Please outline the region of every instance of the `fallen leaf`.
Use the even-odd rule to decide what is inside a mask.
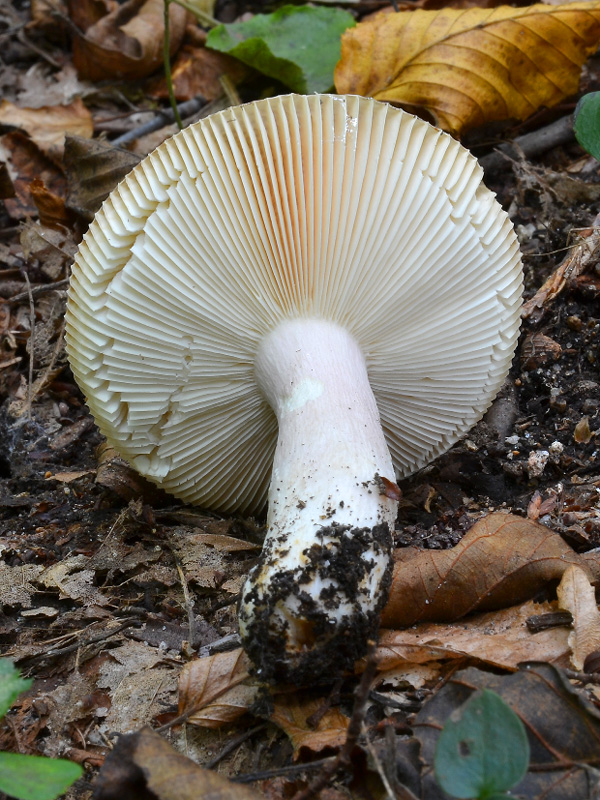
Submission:
[[[421,623],[401,631],[381,630],[376,654],[379,670],[383,671],[408,663],[424,663],[446,659],[469,657],[502,669],[515,670],[519,664],[525,661],[541,661],[566,665],[570,654],[569,629],[562,627],[551,628],[532,634],[525,623],[530,616],[556,611],[556,607],[549,603],[537,604],[530,601],[522,605],[477,615],[459,623]]]
[[[596,265],[600,246],[600,213],[594,219],[590,228],[579,233],[579,238],[576,245],[570,249],[566,257],[547,279],[534,296],[522,306],[522,317],[526,319],[534,315],[541,316],[541,310],[549,305],[563,290],[567,286],[588,269]]]
[[[64,164],[68,180],[67,205],[89,222],[108,195],[133,167],[141,161],[140,157],[127,151],[112,146],[99,140],[88,140],[84,138],[68,135],[65,140]]]
[[[51,158],[44,153],[29,136],[19,131],[14,131],[3,135],[0,139],[0,160],[6,164],[15,192],[15,197],[4,200],[5,207],[11,217],[18,220],[31,216],[37,216],[37,209],[32,199],[30,191],[30,184],[36,178],[42,180],[47,190],[60,197],[66,195],[66,179],[62,171]]]
[[[239,648],[232,651],[217,654],[189,662],[182,671],[179,682],[179,714],[187,714],[187,722],[201,727],[216,728],[243,715],[255,700],[258,692],[258,685],[249,683],[249,661],[243,650]]]
[[[215,100],[223,94],[223,87],[220,79],[226,75],[234,85],[240,82],[249,74],[249,69],[240,61],[225,54],[202,47],[195,47],[186,44],[180,51],[172,67],[172,79],[175,96],[178,101],[184,101],[189,100],[200,95],[209,102]],[[148,91],[148,96],[159,99],[165,99],[169,97],[167,84],[165,78],[161,77],[152,84]]]
[[[47,106],[39,108],[22,108],[6,100],[2,100],[0,104],[0,124],[20,128],[27,132],[44,153],[56,159],[61,159],[64,148],[65,135],[69,134],[89,138],[93,135],[93,122],[91,114],[81,99],[77,98],[74,102],[68,105]]]
[[[81,78],[96,81],[106,80],[111,78],[136,79],[148,76],[161,65],[164,29],[163,0],[129,0],[88,27],[84,35],[73,38],[73,61]],[[169,6],[170,36],[170,55],[176,53],[183,39],[187,22],[187,10],[173,1]]]
[[[583,670],[584,663],[588,655],[600,649],[600,612],[596,603],[594,588],[584,570],[579,567],[573,565],[567,568],[557,589],[558,603],[560,608],[571,613],[573,617],[573,629],[569,636],[569,645],[572,650],[571,662],[576,670]]]
[[[317,753],[327,748],[339,748],[346,740],[349,718],[337,708],[328,708],[324,713],[320,714],[325,699],[303,698],[296,694],[279,696],[276,700],[270,719],[282,729],[291,740],[294,750],[294,760],[299,757],[303,748]],[[311,724],[311,717],[318,716],[317,724]]]
[[[498,512],[480,519],[453,549],[439,551],[408,548],[397,550],[390,596],[382,615],[383,627],[396,628],[427,620],[445,621],[457,619],[475,610],[499,608],[521,602],[531,597],[550,580],[559,579],[569,564],[578,564],[591,574],[598,575],[596,561],[586,559],[573,551],[560,536],[541,524],[506,513]]]
[[[8,607],[32,608],[32,596],[36,591],[35,587],[32,582],[43,572],[43,567],[39,565],[24,565],[12,567],[0,562],[0,605]]]
[[[492,9],[475,8],[462,10],[444,8],[438,11],[419,10],[378,15],[348,31],[342,36],[342,55],[335,71],[335,84],[338,93],[366,95],[407,107],[425,109],[439,127],[456,135],[494,120],[524,119],[543,106],[552,107],[567,97],[577,93],[581,68],[587,57],[596,50],[600,41],[600,1],[591,0],[555,6],[540,4],[519,8],[503,6]]]
[[[150,728],[146,727],[139,732],[120,737],[105,762],[95,782],[94,800],[123,800],[127,798],[156,798],[160,800],[197,800],[201,798],[208,800],[261,800],[262,795],[247,787],[235,784],[218,774],[201,768],[189,758],[179,753]]]
[[[587,444],[591,441],[593,434],[589,426],[589,417],[585,416],[576,424],[574,431],[574,439],[577,444]]]
[[[486,688],[496,691],[521,719],[527,731],[531,750],[530,769],[525,778],[513,790],[520,797],[540,800],[544,798],[590,798],[590,765],[596,765],[600,759],[600,713],[568,680],[558,669],[548,664],[530,664],[509,675],[496,675],[472,667],[456,673],[437,691],[416,716],[414,725],[415,733],[421,744],[421,756],[424,767],[420,797],[440,798],[439,790],[435,782],[432,768],[436,744],[445,720],[475,691]]]
[[[45,226],[52,227],[60,227],[69,228],[73,223],[73,214],[66,207],[64,197],[58,195],[49,190],[45,185],[43,181],[38,178],[34,178],[29,187],[32,199],[37,209],[40,223]]]

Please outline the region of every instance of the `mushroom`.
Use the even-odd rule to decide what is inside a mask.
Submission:
[[[239,612],[242,640],[261,678],[304,681],[345,668],[365,651],[367,639],[374,634],[390,581],[392,536],[400,496],[395,480],[421,468],[456,442],[485,412],[506,376],[518,337],[522,272],[517,241],[508,217],[482,182],[482,171],[475,158],[450,136],[404,111],[370,99],[351,96],[290,95],[234,107],[200,121],[165,142],[134,169],[106,200],[81,244],[74,266],[67,311],[67,348],[72,369],[103,435],[140,473],[183,500],[222,512],[261,513],[268,501],[267,533],[262,554],[243,588]]]

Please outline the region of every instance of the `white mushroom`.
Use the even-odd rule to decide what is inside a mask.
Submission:
[[[166,142],[132,171],[102,206],[83,241],[74,265],[67,317],[68,351],[72,369],[103,434],[141,473],[184,500],[223,512],[259,513],[268,502],[267,535],[260,563],[251,571],[239,606],[243,641],[261,676],[304,680],[345,667],[363,652],[386,596],[391,567],[392,532],[399,502],[395,476],[410,474],[446,450],[482,416],[508,372],[518,333],[522,275],[517,242],[509,219],[483,184],[478,162],[451,137],[407,113],[366,98],[318,95],[278,97],[230,109],[196,123]]]

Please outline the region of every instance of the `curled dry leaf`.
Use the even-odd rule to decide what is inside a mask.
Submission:
[[[350,719],[337,708],[329,708],[323,713],[323,705],[327,699],[303,699],[297,694],[280,696],[276,701],[270,720],[283,729],[290,739],[294,748],[294,759],[298,758],[303,747],[314,752],[319,752],[327,748],[338,748],[345,742]],[[311,718],[315,718],[319,721],[315,725]]]
[[[525,622],[532,616],[556,611],[556,606],[549,603],[537,604],[529,601],[523,605],[477,615],[459,624],[422,623],[402,631],[382,630],[376,654],[380,671],[396,668],[399,664],[414,663],[423,664],[433,661],[469,657],[502,669],[515,670],[521,662],[538,661],[566,665],[570,652],[568,628],[551,628],[532,635]]]
[[[121,736],[108,757],[97,779],[94,794],[95,800],[121,800],[133,797],[152,797],[158,800],[196,800],[201,797],[207,800],[260,800],[261,796],[251,788],[234,784],[215,772],[203,769],[190,759],[176,751],[156,733],[146,726],[137,733]]]
[[[569,564],[578,564],[591,575],[598,575],[597,559],[591,555],[587,558],[575,553],[558,535],[539,523],[499,511],[481,519],[468,532],[455,548],[443,551],[425,551],[414,548],[398,549],[389,600],[382,614],[382,626],[394,628],[411,625],[419,621],[432,620],[441,621],[458,619],[471,611],[505,607],[528,599],[550,580],[559,579]]]
[[[577,92],[581,66],[597,48],[600,41],[600,2],[593,0],[554,6],[541,4],[520,8],[502,6],[492,9],[475,8],[463,10],[446,8],[438,11],[417,10],[413,12],[381,13],[347,31],[342,38],[342,53],[335,72],[336,89],[340,93],[367,95],[406,107],[423,108],[432,115],[437,125],[456,135],[491,121],[526,118],[542,106],[551,107]]]
[[[22,108],[6,100],[2,100],[0,104],[0,124],[20,128],[28,133],[41,150],[52,157],[58,159],[62,158],[64,147],[65,135],[69,134],[89,138],[93,135],[93,123],[91,114],[79,97],[68,105],[45,106],[40,108]]]
[[[128,0],[87,29],[84,35],[73,38],[73,60],[81,79],[96,81],[112,78],[137,79],[150,75],[162,62],[162,53],[164,29],[163,0]],[[178,49],[183,38],[187,21],[187,11],[174,1],[169,8],[170,34],[170,51],[172,56]]]
[[[259,687],[249,682],[249,662],[242,648],[231,651],[217,654],[188,663],[182,671],[179,682],[179,714],[186,714],[188,722],[201,727],[216,728],[243,715],[256,699]]]
[[[592,653],[600,650],[600,613],[596,602],[595,591],[585,571],[580,567],[572,565],[566,569],[557,591],[559,607],[572,613],[573,619],[573,629],[569,636],[569,645],[572,650],[571,661],[575,669],[582,670],[587,656]]]
[[[37,208],[31,197],[30,184],[35,178],[40,179],[48,190],[60,197],[66,193],[66,180],[64,174],[51,158],[44,154],[34,141],[28,136],[20,131],[11,131],[0,138],[0,158],[6,165],[15,192],[15,196],[4,201],[7,212],[14,219],[22,219],[29,216],[35,217],[38,213]]]
[[[249,73],[249,68],[241,62],[225,54],[202,47],[196,47],[186,44],[180,51],[172,68],[172,79],[175,96],[178,101],[186,101],[200,95],[210,102],[215,100],[223,94],[222,77],[226,76],[232,83],[237,84]],[[164,77],[159,77],[150,88],[148,94],[152,97],[163,99],[168,99],[168,87]]]

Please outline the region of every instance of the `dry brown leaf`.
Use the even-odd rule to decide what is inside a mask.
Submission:
[[[0,124],[20,128],[27,132],[44,153],[59,160],[62,156],[64,148],[65,135],[69,134],[89,138],[93,135],[93,122],[91,114],[81,99],[77,99],[68,105],[47,106],[39,108],[22,108],[6,100],[2,100],[0,104]]]
[[[444,621],[458,619],[471,611],[505,607],[528,599],[550,580],[559,579],[569,564],[578,564],[592,576],[598,574],[596,560],[584,558],[572,550],[560,536],[539,523],[499,511],[478,521],[454,548],[442,551],[409,548],[397,550],[390,596],[382,615],[383,627],[397,628],[428,620]]]
[[[29,216],[36,217],[37,209],[32,199],[30,191],[30,184],[36,178],[42,180],[49,191],[59,196],[63,196],[66,192],[66,180],[62,171],[51,158],[44,154],[34,141],[28,136],[20,131],[14,131],[4,135],[0,139],[0,159],[6,164],[15,192],[15,197],[4,201],[7,212],[14,219],[22,219]]]
[[[291,740],[294,750],[294,759],[298,758],[303,747],[313,752],[319,752],[327,748],[337,748],[345,742],[349,722],[349,718],[336,708],[329,708],[322,714],[324,699],[303,699],[298,694],[277,697],[270,719],[282,729]],[[316,716],[318,720],[316,725],[311,723],[311,717]]]
[[[173,66],[172,77],[176,100],[185,101],[201,95],[208,101],[212,101],[223,95],[223,89],[220,78],[225,75],[235,84],[239,83],[249,72],[249,68],[239,61],[225,54],[202,47],[194,47],[186,44],[181,50]],[[167,99],[169,95],[166,80],[162,77],[153,84],[148,93],[152,98]]]
[[[565,572],[557,591],[559,607],[573,615],[573,629],[569,635],[568,641],[572,651],[571,662],[575,669],[582,671],[586,657],[595,651],[600,651],[600,612],[596,603],[595,591],[585,571],[578,566],[569,566]]]
[[[87,29],[84,35],[73,39],[73,60],[81,78],[96,81],[113,78],[128,79],[137,79],[145,77],[155,71],[162,62],[162,54],[164,27],[163,0],[128,0],[113,11],[100,19]],[[187,11],[176,3],[171,3],[169,9],[170,33],[170,51],[172,56],[177,51],[182,41],[187,21]]]
[[[470,657],[503,669],[516,670],[519,663],[526,661],[541,661],[564,664],[570,652],[568,641],[569,631],[565,628],[552,628],[531,634],[526,625],[527,617],[556,611],[556,606],[550,603],[536,604],[530,601],[522,605],[477,615],[461,623],[446,624],[422,623],[403,631],[382,630],[376,654],[379,671],[393,668],[406,662],[423,664],[432,661]]]
[[[32,199],[37,209],[40,223],[51,228],[58,227],[63,227],[68,228],[72,226],[74,221],[74,215],[66,207],[64,198],[54,193],[47,188],[42,180],[36,178],[30,183],[29,188]]]
[[[577,444],[587,444],[591,441],[593,434],[589,425],[589,417],[585,416],[576,424],[574,431],[574,439]]]
[[[256,699],[259,686],[249,682],[249,662],[242,648],[231,651],[217,654],[190,662],[183,668],[179,682],[179,714],[187,714],[189,723],[208,728],[217,728],[242,716]]]
[[[199,800],[260,800],[262,796],[251,788],[235,784],[218,774],[202,768],[185,756],[177,752],[153,730],[147,727],[136,733],[120,737],[95,782],[94,800],[122,800],[134,797],[155,797],[159,800]]]
[[[495,120],[524,119],[543,106],[550,107],[577,93],[581,66],[600,44],[600,1],[592,0],[555,6],[541,4],[520,8],[502,6],[492,9],[475,8],[462,10],[444,8],[438,11],[419,10],[379,15],[346,31],[342,38],[341,59],[335,70],[335,84],[338,93],[367,95],[406,107],[425,109],[442,129],[458,135],[472,128]]]
[[[67,205],[89,222],[108,195],[125,176],[141,159],[136,155],[99,140],[90,140],[75,136],[66,136],[64,162],[68,180],[68,188]]]

